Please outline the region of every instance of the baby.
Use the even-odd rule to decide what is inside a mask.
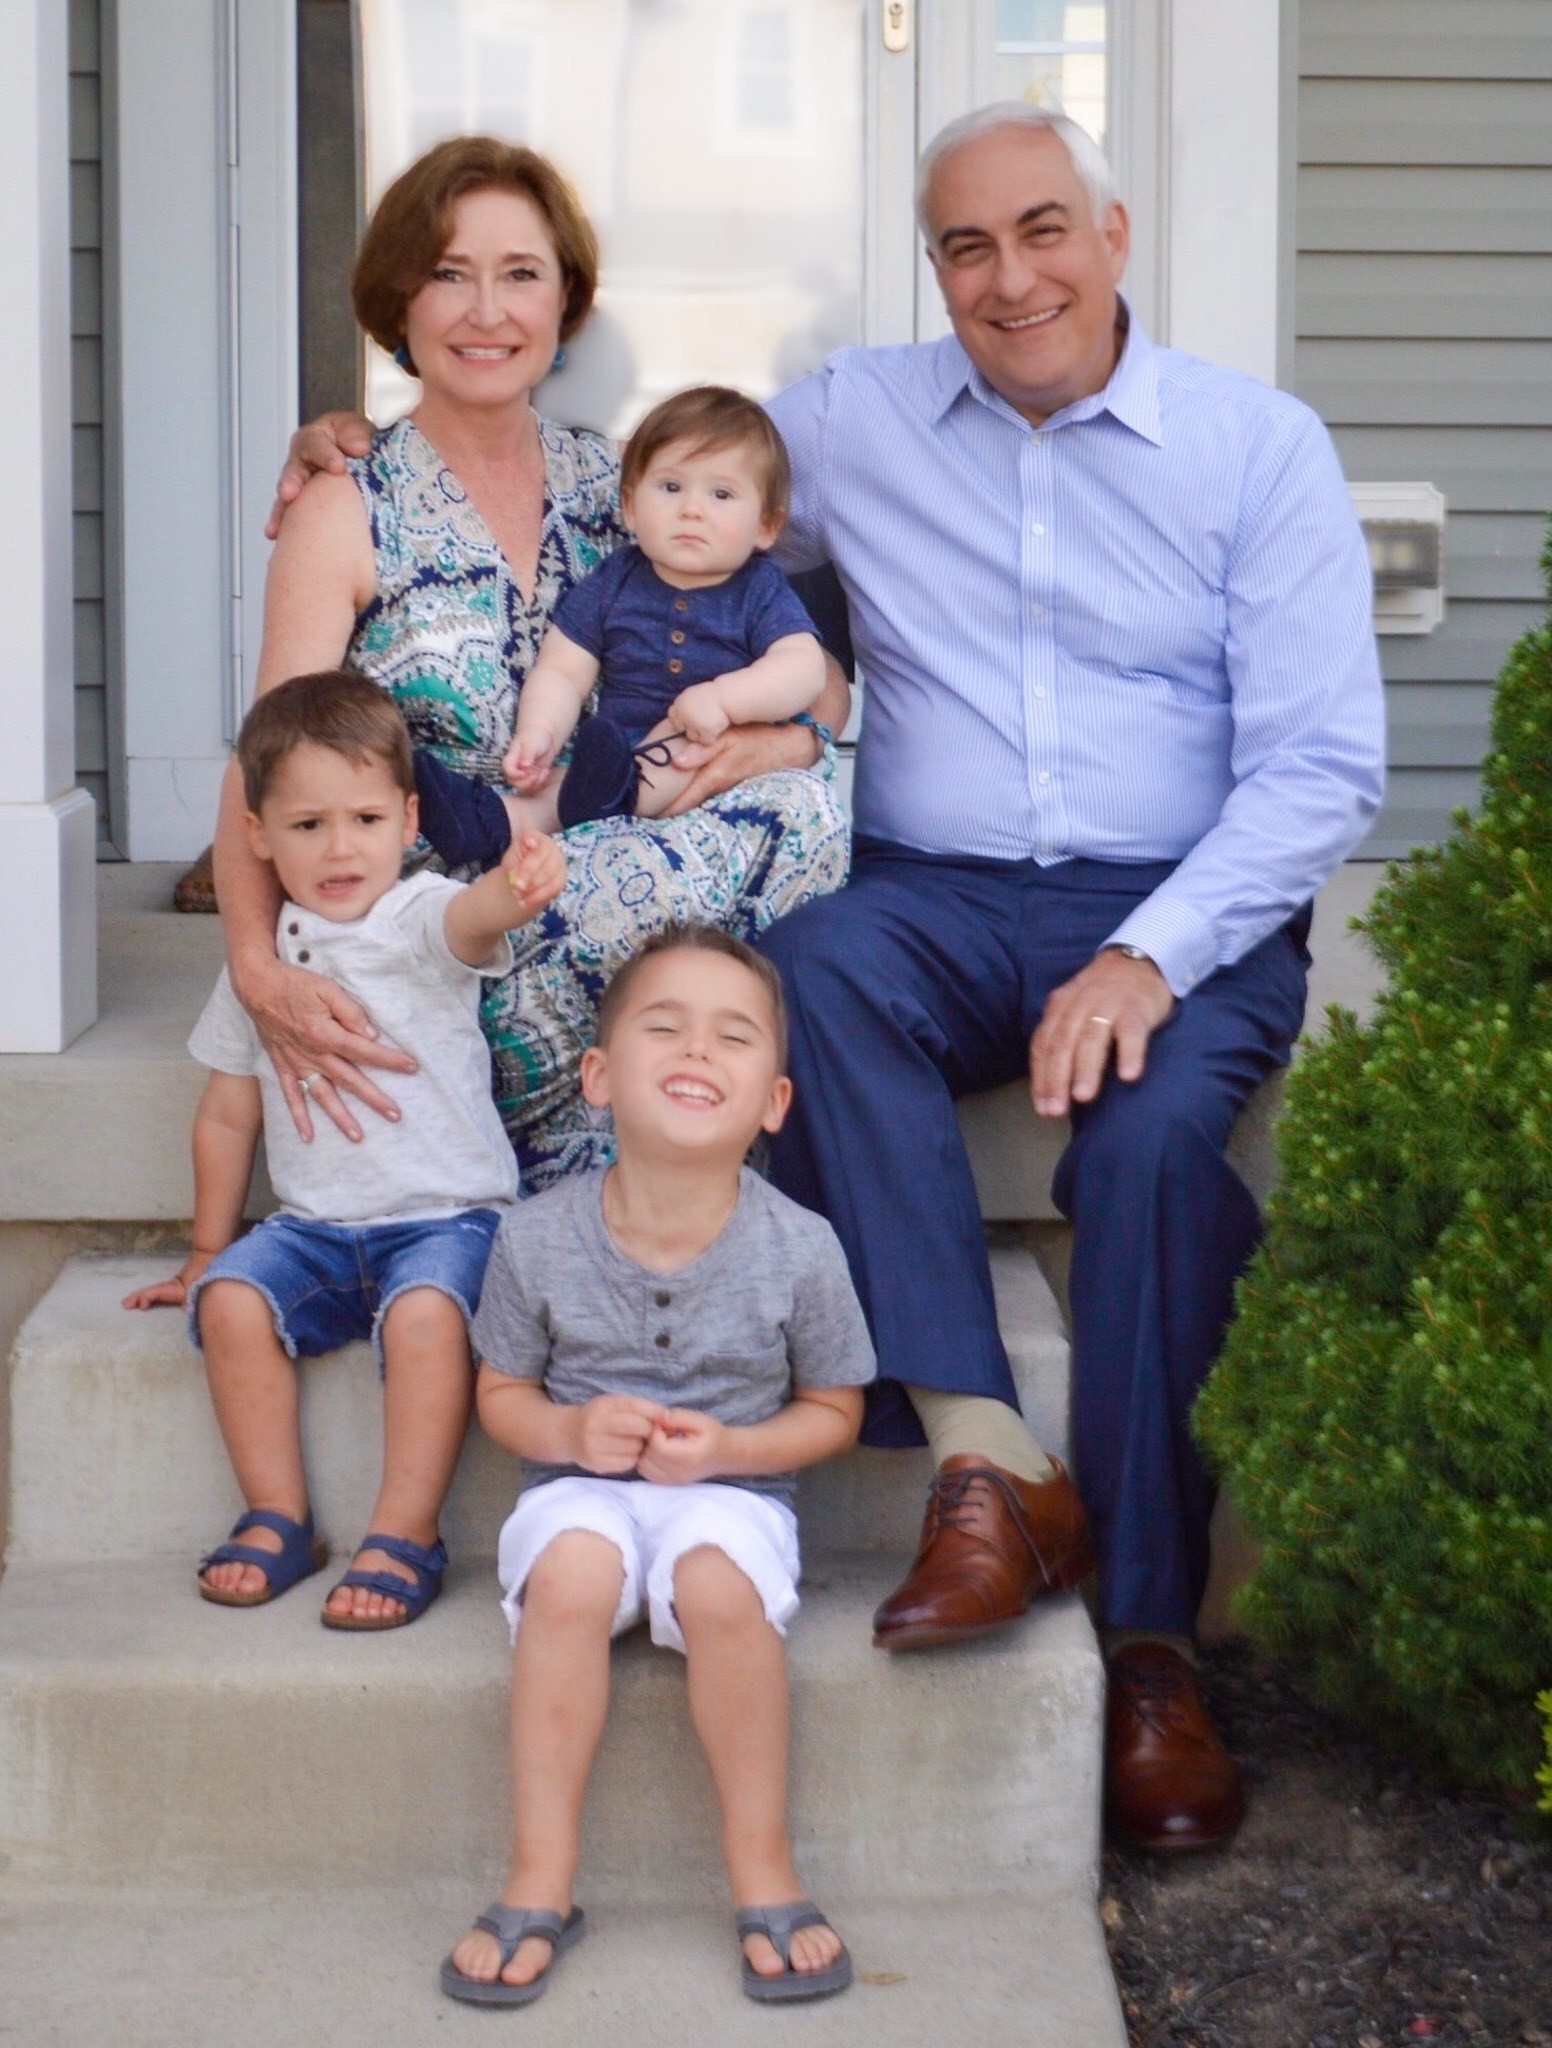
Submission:
[[[581,1073],[588,1101],[612,1109],[619,1157],[608,1171],[569,1179],[511,1211],[498,1233],[475,1326],[480,1420],[496,1440],[530,1460],[531,1481],[500,1535],[498,1569],[515,1641],[511,1709],[515,1812],[513,1854],[503,1893],[442,1965],[442,1988],[458,1999],[517,2006],[540,1995],[555,1959],[585,1931],[572,1895],[584,1788],[608,1710],[609,1640],[648,1615],[653,1641],[687,1655],[690,1711],[715,1783],[747,1992],[756,1999],[803,1999],[846,1988],[852,1968],[841,1939],[801,1893],[786,1826],[787,1679],[782,1638],[799,1602],[793,1470],[843,1451],[855,1440],[875,1359],[839,1243],[826,1222],[775,1192],[742,1163],[757,1134],[780,1128],[790,1100],[781,987],[771,966],[721,930],[690,926],[654,937],[611,981]]]
[[[190,1039],[190,1051],[211,1070],[196,1116],[193,1250],[174,1279],[130,1294],[124,1306],[187,1305],[191,1339],[203,1348],[215,1414],[248,1511],[198,1569],[202,1597],[233,1608],[264,1604],[322,1567],[328,1551],[314,1529],[302,1456],[295,1360],[370,1334],[386,1379],[383,1475],[369,1535],[321,1613],[326,1626],[367,1631],[414,1621],[439,1593],[448,1558],[437,1525],[468,1421],[473,1382],[468,1333],[495,1227],[518,1191],[514,1157],[491,1098],[489,1054],[477,1020],[481,979],[510,971],[509,929],[528,921],[564,887],[566,858],[553,840],[530,834],[502,868],[468,887],[427,873],[400,881],[402,854],[418,837],[410,740],[394,702],[369,678],[339,670],[291,679],[259,698],[237,740],[253,851],[273,865],[286,896],[276,941],[282,958],[329,974],[366,1006],[382,1034],[418,1059],[415,1073],[395,1078],[400,1120],[375,1122],[354,1145],[323,1118],[309,1143],[298,1137],[272,1065],[224,972]],[[280,1212],[238,1238],[261,1126]]]
[[[761,407],[733,390],[709,385],[678,393],[650,412],[626,444],[621,467],[621,504],[635,538],[564,595],[519,698],[515,734],[502,765],[517,794],[510,797],[454,774],[426,752],[415,756],[423,832],[448,865],[489,867],[502,858],[514,833],[624,814],[660,817],[685,788],[712,743],[733,724],[783,721],[803,716],[823,691],[825,662],[811,619],[777,568],[764,554],[785,523],[791,474],[783,441]],[[575,729],[570,765],[557,771],[556,758]],[[597,710],[577,724],[596,685]]]

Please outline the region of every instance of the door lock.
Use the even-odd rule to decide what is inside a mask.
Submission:
[[[910,13],[908,0],[882,0],[882,30],[885,49],[893,53],[905,52],[908,48],[910,39]]]

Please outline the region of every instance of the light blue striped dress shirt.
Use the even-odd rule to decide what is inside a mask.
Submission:
[[[1021,859],[1181,863],[1112,936],[1146,950],[1178,996],[1249,950],[1310,898],[1361,838],[1383,792],[1384,730],[1367,554],[1328,433],[1306,405],[1245,376],[1153,344],[1134,318],[1110,384],[1033,428],[982,379],[957,341],[847,351],[769,403],[795,469],[792,517],[776,552],[785,568],[832,562],[845,588],[865,695],[853,798],[858,831],[934,852]]]

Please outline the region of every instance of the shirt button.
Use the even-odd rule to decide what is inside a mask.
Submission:
[[[665,1350],[670,1346],[671,1341],[670,1334],[665,1331],[657,1334],[654,1341],[657,1348]]]
[[[1043,524],[1039,522],[1034,522],[1031,526],[1030,530],[1033,535],[1037,537],[1043,536],[1045,532],[1045,528]]]
[[[1036,779],[1040,785],[1045,785],[1049,783],[1051,779],[1049,771],[1041,771]]]
[[[669,673],[676,675],[681,672],[684,664],[682,660],[676,658],[669,661],[667,665]]]
[[[689,608],[689,602],[685,597],[679,597],[674,602],[674,609],[679,612],[686,612]]]
[[[1035,686],[1032,693],[1035,698],[1039,700],[1045,699],[1047,695],[1047,689],[1043,686]]]
[[[298,934],[300,928],[298,923],[294,921],[288,924],[287,929],[288,933],[294,936]]]
[[[672,644],[676,645],[680,645],[684,643],[686,637],[683,629],[674,629],[669,636]]]
[[[1044,616],[1045,607],[1040,603],[1036,602],[1031,605],[1030,615],[1033,619],[1038,620]]]
[[[654,1296],[654,1304],[661,1308],[665,1308],[670,1305],[671,1297],[667,1291],[657,1291]]]
[[[300,963],[306,963],[310,957],[309,950],[303,949],[298,952],[297,958]]]

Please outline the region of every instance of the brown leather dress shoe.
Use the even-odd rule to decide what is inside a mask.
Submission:
[[[1207,1715],[1189,1660],[1163,1643],[1135,1642],[1116,1652],[1108,1662],[1106,1789],[1108,1826],[1113,1837],[1125,1846],[1156,1852],[1187,1852],[1224,1844],[1242,1822],[1245,1804],[1239,1772]]]
[[[971,1453],[946,1458],[930,1485],[919,1552],[906,1578],[874,1615],[874,1644],[893,1650],[948,1644],[989,1632],[1023,1615],[1038,1595],[1073,1588],[1094,1563],[1084,1508],[1065,1469],[1053,1459],[1054,1476],[1042,1482],[1028,1482]]]

